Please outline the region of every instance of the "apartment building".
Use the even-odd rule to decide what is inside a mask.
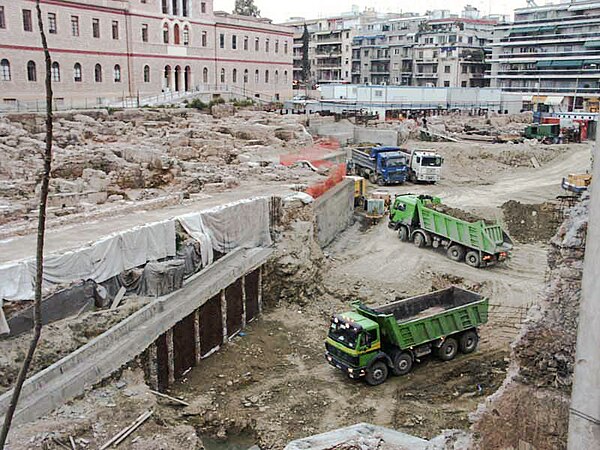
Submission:
[[[164,92],[183,92],[206,86],[226,86],[241,93],[246,92],[265,99],[287,98],[291,96],[293,35],[288,28],[272,24],[268,19],[237,16],[213,10],[213,0],[91,0],[67,1],[41,0],[42,14],[52,59],[52,80],[56,102],[86,102],[90,107],[113,99],[155,95]],[[35,3],[29,0],[0,1],[0,101],[8,104],[38,100],[44,97],[44,58],[37,26]]]
[[[522,93],[524,108],[539,111],[583,111],[598,112],[600,92],[600,3],[596,1],[573,1],[544,6],[515,9],[514,23],[498,25],[494,31],[492,49],[490,84],[506,91]]]

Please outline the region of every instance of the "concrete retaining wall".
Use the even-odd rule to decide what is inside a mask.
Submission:
[[[388,146],[396,146],[398,142],[398,132],[395,130],[388,130],[372,128],[368,128],[354,125],[348,121],[332,122],[327,121],[321,122],[313,120],[310,127],[311,133],[317,135],[331,138],[337,140],[342,145],[344,145],[367,142],[372,143],[377,143]]]
[[[355,127],[354,130],[354,143],[369,143],[380,144],[386,146],[398,146],[398,132],[394,130],[384,130],[371,128]]]
[[[331,243],[338,234],[349,226],[352,222],[354,207],[354,183],[350,180],[345,180],[327,192],[316,200],[314,205],[316,222],[317,240],[321,247],[324,247]]]
[[[48,413],[65,402],[81,394],[141,354],[165,334],[172,335],[172,329],[176,324],[192,314],[197,314],[198,309],[213,297],[220,295],[226,288],[264,264],[272,253],[272,249],[255,248],[251,249],[238,249],[220,259],[188,280],[182,289],[172,294],[158,299],[140,310],[66,357],[28,379],[24,384],[19,403],[14,419],[15,424],[31,421]],[[0,396],[0,417],[6,412],[12,394],[12,390]],[[173,377],[173,371],[169,369],[169,377]]]

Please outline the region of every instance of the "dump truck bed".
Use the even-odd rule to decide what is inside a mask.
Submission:
[[[469,329],[475,328],[488,321],[488,300],[477,293],[457,287],[451,287],[442,290],[402,300],[378,307],[369,308],[362,305],[358,307],[360,313],[379,323],[385,338],[401,348],[409,348]]]

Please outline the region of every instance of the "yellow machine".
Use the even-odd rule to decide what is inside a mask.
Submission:
[[[355,207],[363,205],[364,200],[367,196],[367,186],[368,181],[364,177],[358,176],[347,176],[346,178],[354,180],[354,203]]]
[[[570,174],[565,178],[563,178],[562,185],[564,189],[574,193],[579,194],[587,190],[592,180],[592,175],[588,173],[583,174]]]

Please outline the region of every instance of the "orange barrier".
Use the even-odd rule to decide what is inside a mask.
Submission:
[[[314,184],[308,187],[305,192],[310,195],[315,199],[321,196],[330,189],[335,186],[343,180],[346,174],[346,164],[340,164],[333,167],[329,176],[323,181]]]

